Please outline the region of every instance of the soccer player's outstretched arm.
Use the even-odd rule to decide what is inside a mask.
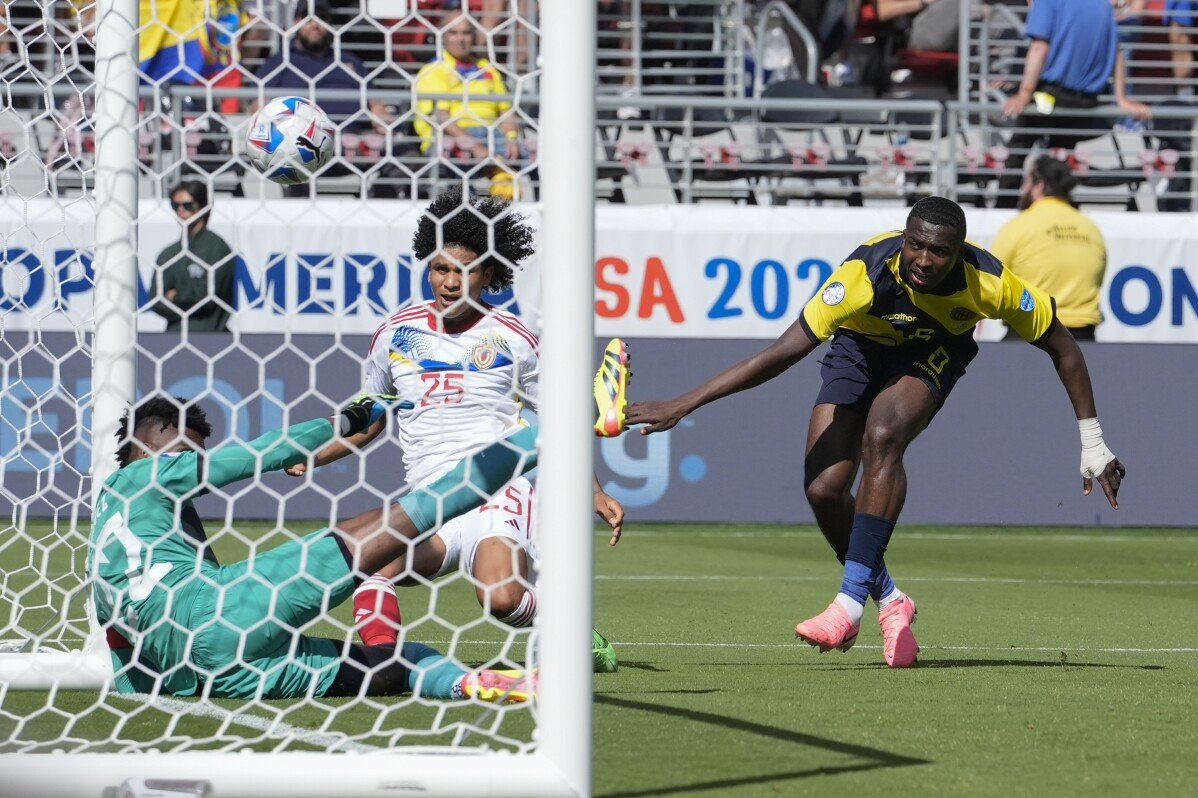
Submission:
[[[205,484],[220,487],[265,472],[283,469],[307,458],[311,452],[319,451],[339,436],[345,437],[358,436],[372,428],[385,425],[385,415],[392,406],[381,397],[363,396],[345,406],[338,415],[295,424],[285,429],[269,432],[247,443],[231,441],[216,448],[205,456],[206,466]]]
[[[671,429],[683,418],[700,407],[725,396],[757,386],[781,374],[800,361],[821,343],[813,338],[802,316],[777,339],[762,351],[727,369],[688,393],[670,400],[634,403],[629,406],[627,424],[646,424],[639,432],[644,435]]]
[[[1113,509],[1118,509],[1117,496],[1126,468],[1105,445],[1098,419],[1090,376],[1081,350],[1072,336],[1059,320],[1054,318],[1048,330],[1033,344],[1050,355],[1060,379],[1072,403],[1079,425],[1082,446],[1081,473],[1083,480],[1083,494],[1088,495],[1096,478]]]

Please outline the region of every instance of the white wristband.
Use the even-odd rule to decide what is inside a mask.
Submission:
[[[1079,430],[1082,446],[1080,471],[1083,478],[1092,479],[1100,475],[1108,464],[1115,459],[1115,455],[1107,448],[1104,442],[1101,428],[1097,418],[1079,420]]]
[[[1103,436],[1101,427],[1097,418],[1080,419],[1078,422],[1082,448],[1085,449],[1103,445]]]

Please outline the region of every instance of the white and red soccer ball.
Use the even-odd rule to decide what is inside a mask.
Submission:
[[[273,182],[285,185],[305,183],[330,160],[334,151],[335,127],[324,112],[313,103],[303,98],[291,96],[272,99],[252,117],[247,133],[246,148],[247,158],[260,173]]]

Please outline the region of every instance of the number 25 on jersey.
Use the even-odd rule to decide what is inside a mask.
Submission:
[[[424,388],[424,393],[420,403],[420,407],[429,407],[439,405],[460,404],[464,400],[465,392],[465,373],[461,371],[433,371],[425,372],[420,375]]]

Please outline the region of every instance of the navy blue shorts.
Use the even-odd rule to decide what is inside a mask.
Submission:
[[[969,337],[940,341],[907,343],[899,346],[887,346],[853,334],[838,332],[831,340],[830,346],[821,362],[822,387],[816,399],[816,405],[827,403],[847,407],[866,415],[880,391],[896,376],[910,375],[921,379],[930,389],[935,405],[934,415],[942,406],[954,386],[978,351],[977,344]]]

